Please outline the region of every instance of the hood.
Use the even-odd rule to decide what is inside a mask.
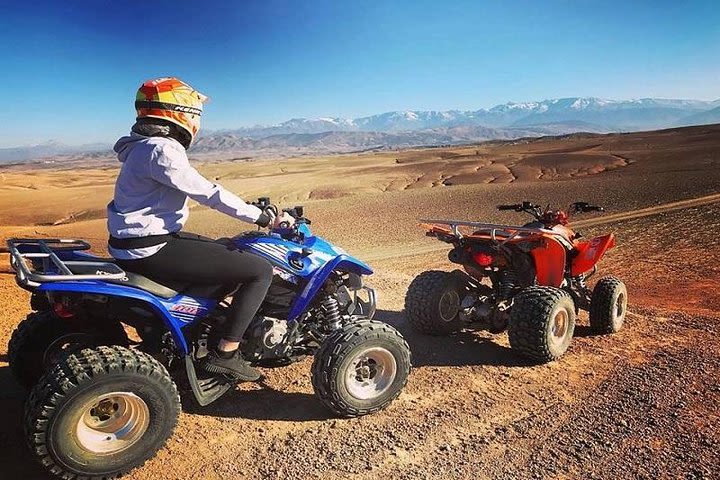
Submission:
[[[131,147],[138,142],[145,140],[147,140],[148,137],[143,136],[133,132],[128,136],[121,137],[114,145],[113,149],[118,155],[118,159],[120,162],[124,162],[132,149]]]

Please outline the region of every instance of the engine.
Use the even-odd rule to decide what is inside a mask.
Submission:
[[[243,345],[243,353],[246,358],[256,361],[267,359],[273,359],[284,358],[287,354],[289,349],[292,345],[289,341],[289,330],[287,320],[258,315],[248,328],[247,339]]]

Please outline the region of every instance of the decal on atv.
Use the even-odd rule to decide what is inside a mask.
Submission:
[[[169,309],[171,315],[184,321],[189,322],[206,313],[208,310],[197,301],[189,297],[183,297],[179,302],[172,305]]]
[[[258,243],[250,244],[250,248],[266,255],[280,262],[284,263],[289,249],[283,246],[269,243]]]

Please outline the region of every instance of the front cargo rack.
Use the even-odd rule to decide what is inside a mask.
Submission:
[[[115,280],[124,278],[126,274],[124,270],[112,262],[99,260],[63,260],[57,255],[63,255],[63,252],[73,252],[89,250],[90,246],[86,241],[74,239],[40,239],[12,238],[7,241],[10,257],[10,265],[16,273],[16,278],[19,285],[25,288],[34,288],[48,282],[106,280]],[[74,266],[96,268],[97,274],[76,274],[72,271]]]

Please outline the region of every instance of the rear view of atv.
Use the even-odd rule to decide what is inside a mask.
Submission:
[[[609,276],[600,279],[591,292],[585,281],[596,271],[596,265],[607,250],[616,246],[613,233],[586,240],[568,227],[568,214],[561,210],[544,209],[528,201],[518,204],[498,206],[499,210],[512,210],[531,214],[535,220],[522,226],[501,225],[459,221],[423,220],[428,235],[452,245],[449,260],[462,266],[464,271],[424,271],[412,281],[405,298],[405,314],[411,326],[422,333],[442,335],[470,326],[483,327],[496,334],[507,329],[511,348],[540,363],[556,360],[566,352],[572,339],[577,314],[580,309],[589,311],[591,328],[598,333],[615,333],[623,326],[627,305],[627,291],[623,281]],[[572,213],[603,211],[602,207],[576,202],[569,208]]]

